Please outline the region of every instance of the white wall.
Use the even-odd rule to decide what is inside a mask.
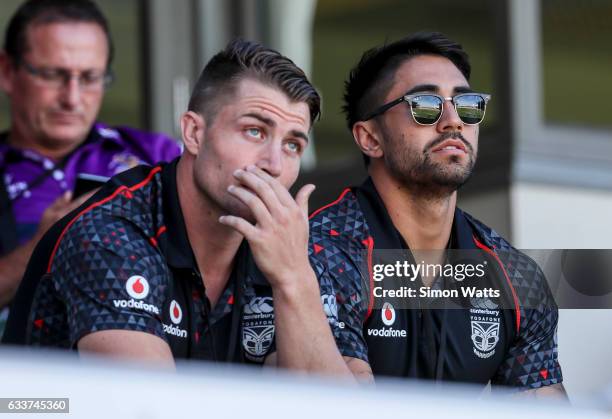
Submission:
[[[517,248],[534,249],[612,248],[612,192],[517,182],[511,188],[511,204],[513,243]],[[558,332],[560,361],[563,369],[565,386],[571,396],[579,396],[598,392],[606,385],[612,384],[612,362],[610,362],[610,348],[612,348],[612,310],[577,310],[561,309]]]
[[[511,208],[513,232],[513,243],[517,248],[534,249],[612,248],[612,192],[597,190],[590,190],[583,188],[563,187],[521,182],[513,184],[511,188]]]

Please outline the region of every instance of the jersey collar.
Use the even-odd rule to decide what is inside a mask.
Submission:
[[[371,178],[369,177],[358,187],[352,188],[358,200],[373,237],[376,248],[381,249],[409,249],[407,245],[400,234],[395,227],[383,202]],[[455,208],[451,237],[450,248],[459,249],[477,249],[473,239],[475,233],[465,216],[464,212],[458,208]]]

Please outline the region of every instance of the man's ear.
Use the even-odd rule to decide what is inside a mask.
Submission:
[[[186,111],[181,118],[181,128],[182,138],[185,150],[194,156],[198,154],[204,138],[206,123],[203,116],[193,111]]]
[[[13,81],[15,69],[13,62],[3,49],[0,53],[0,88],[8,95],[12,94]]]
[[[352,131],[354,139],[361,152],[372,158],[379,158],[383,156],[383,150],[381,146],[381,139],[382,137],[379,130],[374,121],[370,120],[371,121],[362,121],[356,122],[353,126]]]

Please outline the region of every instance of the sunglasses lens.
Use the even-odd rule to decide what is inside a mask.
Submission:
[[[485,113],[486,103],[483,97],[479,95],[465,94],[467,95],[462,95],[455,98],[456,111],[462,121],[467,124],[479,124],[483,120]]]
[[[434,124],[439,119],[442,109],[442,101],[439,97],[431,95],[421,95],[413,97],[410,103],[411,110],[414,118],[417,123],[427,125]]]

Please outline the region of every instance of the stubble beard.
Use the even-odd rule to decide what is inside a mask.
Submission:
[[[196,169],[193,174],[195,186],[198,191],[200,198],[209,209],[211,213],[220,215],[230,215],[242,218],[252,224],[256,223],[255,217],[250,209],[239,199],[225,190],[221,190],[215,191],[214,184],[209,181],[213,178],[207,176],[205,170],[200,171]],[[219,184],[223,184],[222,180],[219,180]]]
[[[406,188],[426,197],[441,197],[449,195],[457,190],[467,182],[471,175],[476,161],[476,156],[472,146],[457,132],[449,133],[441,135],[429,143],[421,150],[410,146],[410,140],[406,139],[403,135],[399,138],[394,138],[389,135],[385,135],[389,147],[384,157],[386,166],[392,176]],[[431,150],[437,145],[450,138],[457,139],[463,142],[468,155],[467,162],[459,156],[452,155],[445,158],[443,162],[432,161]]]

